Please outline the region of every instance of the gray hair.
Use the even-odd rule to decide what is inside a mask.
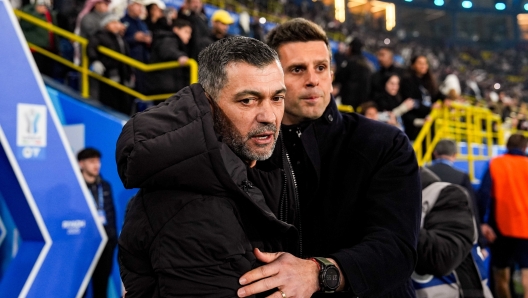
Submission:
[[[261,68],[276,62],[280,65],[279,59],[276,51],[272,49],[264,43],[255,39],[241,36],[235,36],[222,39],[210,45],[201,52],[198,59],[199,65],[199,82],[207,93],[212,96],[216,101],[220,91],[227,83],[227,77],[226,68],[230,63],[243,62]]]
[[[444,155],[447,156],[452,156],[456,154],[457,154],[457,147],[456,143],[451,140],[447,140],[445,139],[439,141],[434,150],[434,154],[438,156]]]

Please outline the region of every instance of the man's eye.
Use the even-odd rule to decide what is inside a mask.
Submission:
[[[280,102],[278,101],[282,101],[284,100],[284,96],[280,95],[282,96],[277,96],[273,97],[273,101]]]
[[[252,99],[248,98],[240,100],[241,103],[247,105],[251,103]]]
[[[318,66],[318,70],[320,71],[324,71],[326,68],[327,67],[323,65],[319,65],[321,66]]]
[[[301,67],[296,67],[292,69],[292,72],[295,73],[299,73],[303,70],[302,69]]]

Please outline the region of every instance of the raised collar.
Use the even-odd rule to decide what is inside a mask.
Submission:
[[[450,165],[448,166],[454,167],[454,163],[451,161],[446,159],[440,158],[435,159],[432,163],[433,165],[437,164],[441,164]]]
[[[526,156],[525,152],[521,151],[523,150],[515,149],[511,149],[507,151],[507,154],[514,155],[522,156]]]

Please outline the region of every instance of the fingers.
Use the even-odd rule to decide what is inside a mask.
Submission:
[[[283,254],[283,252],[271,253],[261,252],[258,248],[254,248],[254,253],[257,259],[262,262],[266,263],[270,263],[277,259],[278,258]]]
[[[265,297],[268,298],[281,298],[288,297],[286,293],[285,292],[278,291],[274,292],[272,295]],[[281,294],[284,293],[284,296]]]
[[[266,264],[268,265],[261,266],[250,271],[245,274],[239,279],[239,284],[244,285],[249,284],[261,279],[273,276],[279,272],[279,266],[276,266],[276,264]]]
[[[245,297],[260,293],[279,287],[279,281],[278,279],[274,277],[269,277],[271,278],[266,278],[259,281],[246,286],[239,289],[237,293],[239,297]],[[282,295],[279,296],[282,298]]]

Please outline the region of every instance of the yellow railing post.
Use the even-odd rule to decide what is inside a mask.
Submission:
[[[121,84],[113,81],[103,76],[97,74],[89,70],[89,63],[87,55],[87,49],[88,41],[84,38],[39,19],[24,12],[14,9],[16,17],[52,32],[73,42],[77,42],[80,46],[82,55],[80,65],[77,65],[70,61],[56,54],[28,42],[29,47],[33,50],[70,68],[80,73],[80,92],[83,97],[89,97],[89,77],[92,77],[119,90],[137,98],[144,100],[162,100],[167,98],[173,94],[160,94],[147,96]],[[147,72],[159,70],[171,69],[182,66],[177,62],[168,62],[152,64],[146,64],[119,53],[103,47],[98,47],[99,52],[121,62],[143,71]],[[198,65],[195,60],[189,59],[188,63],[190,74],[190,83],[198,83]]]
[[[84,44],[80,44],[82,53],[81,64],[82,71],[81,72],[82,81],[81,94],[84,98],[88,98],[90,96],[89,91],[89,82],[88,71],[89,73],[88,64],[88,59],[86,51],[87,51],[87,46]]]
[[[471,109],[466,109],[466,119],[467,147],[468,169],[468,173],[470,177],[470,179],[474,180],[474,162],[473,145],[472,147],[473,141],[471,128],[471,124],[472,116]]]
[[[190,71],[190,84],[198,83],[198,65],[197,61],[193,59],[189,59],[187,63],[189,65]]]

